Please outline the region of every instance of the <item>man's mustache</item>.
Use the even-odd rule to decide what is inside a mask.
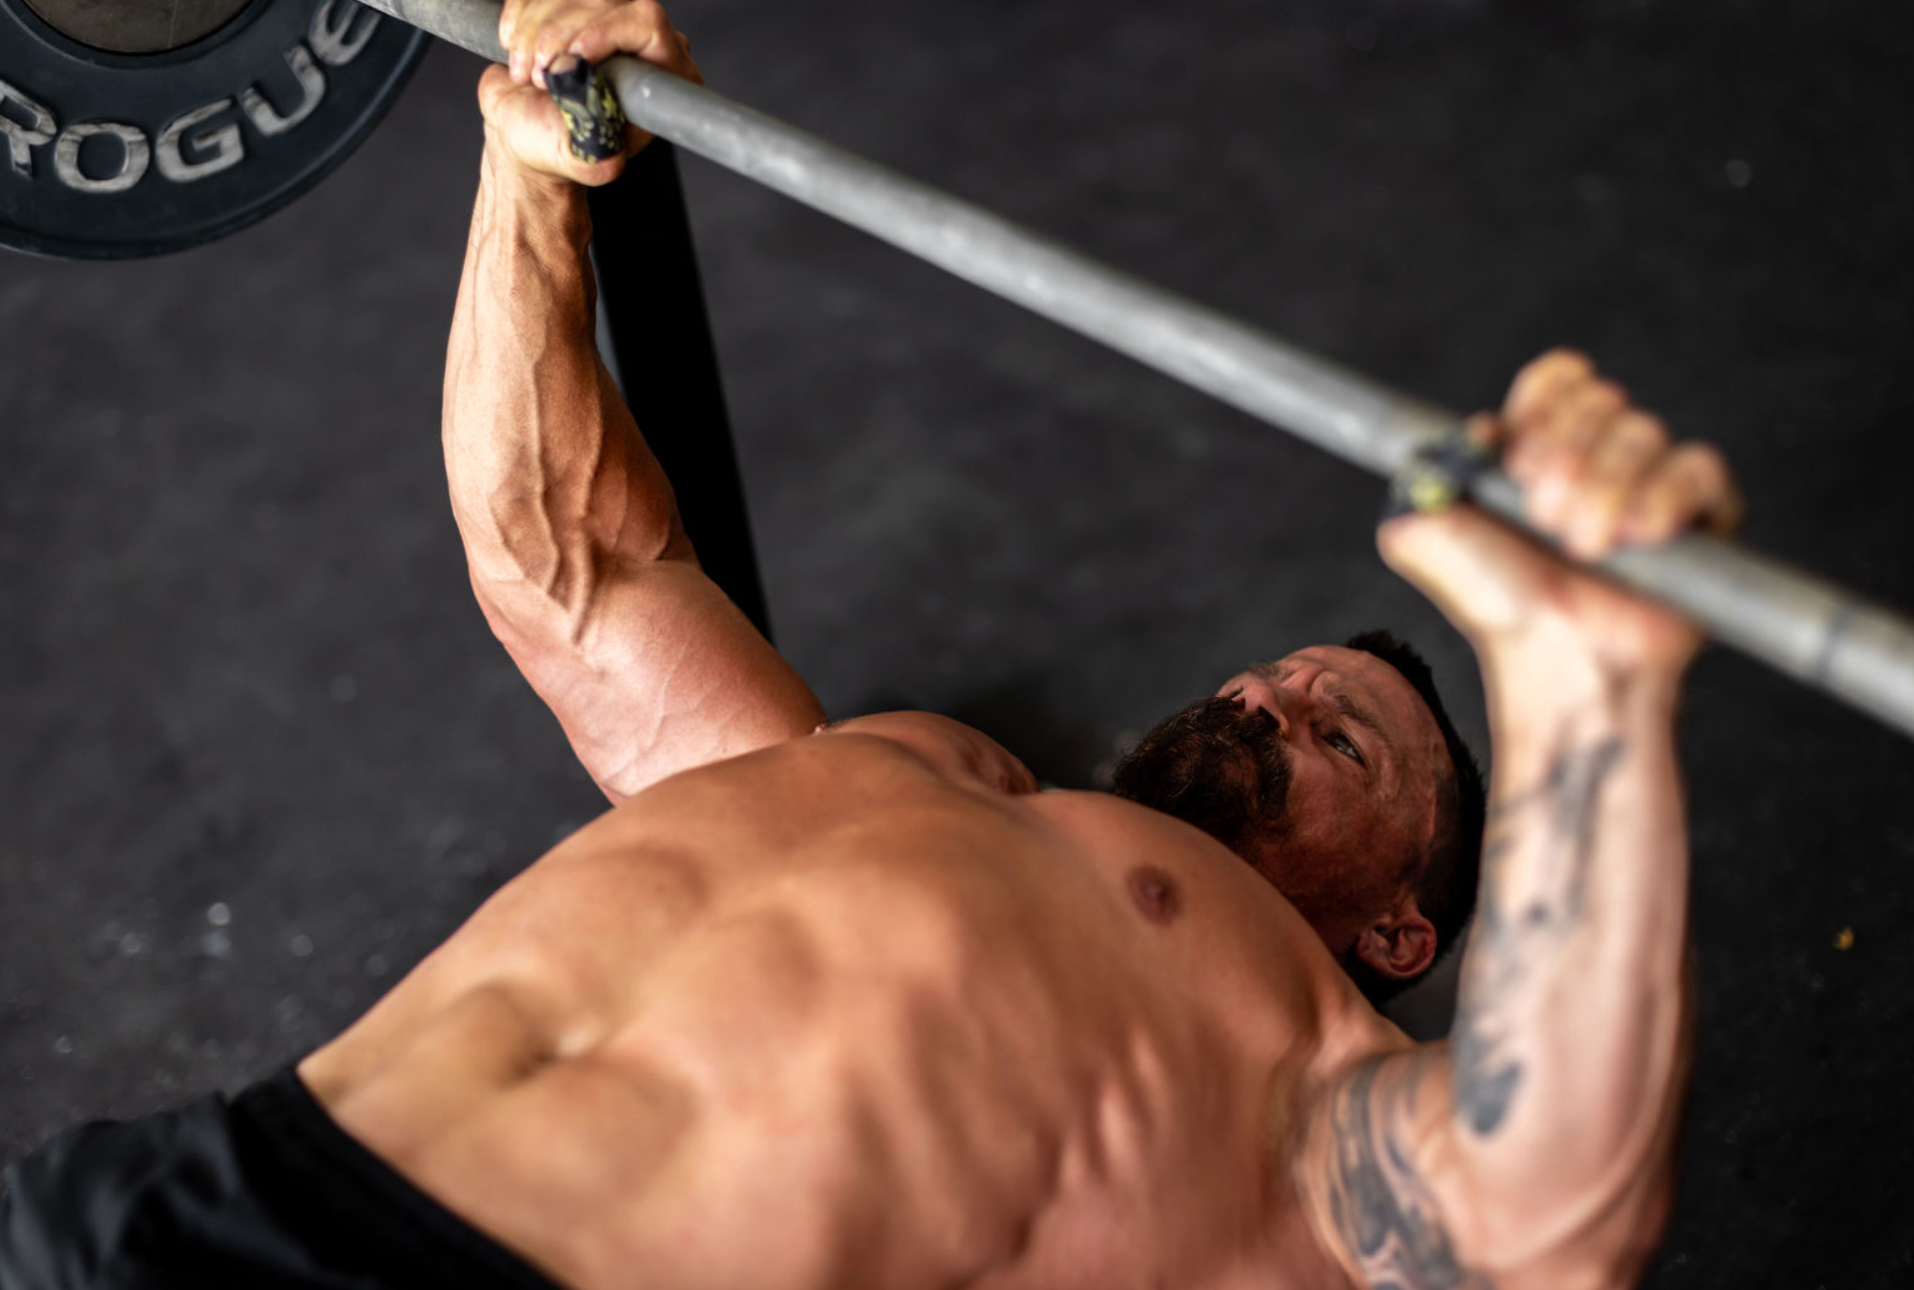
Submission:
[[[1236,700],[1218,697],[1199,700],[1162,721],[1143,736],[1117,768],[1113,792],[1187,821],[1241,853],[1252,840],[1280,833],[1286,826],[1290,767],[1288,747],[1275,720],[1261,711],[1249,712]]]
[[[1288,746],[1274,717],[1261,710],[1247,710],[1238,699],[1213,697],[1193,704],[1160,725],[1159,730],[1177,722],[1177,728],[1191,736],[1240,743],[1252,756],[1256,772],[1259,810],[1268,809],[1271,803],[1261,799],[1271,796],[1267,789],[1280,789],[1286,797],[1289,773]]]

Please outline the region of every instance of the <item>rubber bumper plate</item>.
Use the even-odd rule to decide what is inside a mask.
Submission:
[[[0,0],[0,246],[66,258],[117,259],[161,254],[208,242],[256,222],[304,193],[342,162],[382,119],[422,57],[431,37],[347,0]]]

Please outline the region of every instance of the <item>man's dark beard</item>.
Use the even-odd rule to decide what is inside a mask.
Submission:
[[[1254,843],[1278,838],[1287,831],[1289,772],[1287,749],[1274,719],[1260,712],[1246,711],[1232,699],[1212,698],[1195,703],[1158,724],[1117,764],[1112,791],[1117,795],[1164,812],[1196,826],[1254,863],[1248,849]]]

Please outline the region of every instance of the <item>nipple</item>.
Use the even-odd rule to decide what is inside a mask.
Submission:
[[[1125,883],[1133,902],[1149,922],[1161,926],[1173,923],[1182,911],[1180,891],[1174,879],[1166,871],[1151,865],[1141,865],[1130,870]]]

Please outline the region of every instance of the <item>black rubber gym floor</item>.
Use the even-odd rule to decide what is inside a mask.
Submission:
[[[439,374],[480,146],[473,58],[439,49],[373,141],[311,197],[238,238],[161,261],[106,266],[0,259],[0,1158],[84,1117],[131,1114],[271,1072],[353,1020],[496,886],[603,805],[471,604],[438,457]],[[1900,6],[1430,0],[976,0],[964,5],[878,0],[678,0],[712,86],[1414,391],[1459,408],[1492,404],[1519,363],[1554,343],[1584,347],[1679,429],[1724,444],[1751,494],[1748,542],[1914,611],[1906,487],[1914,134]],[[993,731],[1054,783],[1091,784],[1117,742],[1251,658],[1391,624],[1425,647],[1479,742],[1482,707],[1467,649],[1372,554],[1378,482],[742,181],[690,159],[685,173],[778,639],[836,715],[902,704],[941,709]],[[1691,789],[1702,1016],[1680,1202],[1653,1287],[1880,1287],[1914,1285],[1910,1128],[1914,743],[1720,649],[1695,667],[1683,737]],[[1450,1000],[1438,983],[1403,1005],[1411,1026],[1439,1031]]]

